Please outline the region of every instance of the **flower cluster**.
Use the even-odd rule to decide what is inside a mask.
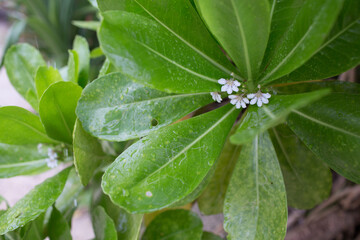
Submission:
[[[268,93],[262,93],[260,89],[260,85],[258,85],[259,90],[257,91],[259,92],[254,93],[244,94],[245,90],[243,89],[243,93],[236,95],[229,95],[230,103],[234,105],[238,109],[242,108],[246,108],[248,104],[252,105],[257,104],[258,107],[260,107],[264,104],[270,103],[268,99],[272,96]],[[218,80],[218,83],[222,85],[221,90],[221,92],[227,92],[227,94],[230,94],[234,92],[239,92],[239,88],[242,84],[234,78],[234,74],[232,72],[231,76],[232,76],[229,80],[222,78]],[[210,93],[214,101],[217,101],[219,104],[222,100],[220,92],[212,92]]]
[[[57,162],[58,156],[57,154],[53,149],[49,148],[48,151],[48,157],[50,157],[46,159],[47,166],[50,168],[54,168],[58,166],[58,160]]]

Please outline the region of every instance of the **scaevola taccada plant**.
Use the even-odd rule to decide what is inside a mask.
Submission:
[[[41,97],[39,112],[47,134],[52,138],[73,145],[71,153],[81,182],[85,185],[91,182],[95,173],[104,171],[101,182],[102,205],[97,207],[95,215],[111,223],[119,239],[138,239],[142,218],[157,210],[182,206],[197,201],[202,214],[224,214],[224,227],[229,239],[285,239],[288,206],[303,209],[310,209],[328,197],[331,189],[331,169],[356,183],[360,183],[360,112],[357,105],[360,101],[360,87],[356,84],[327,79],[338,75],[360,64],[360,2],[356,0],[216,0],[97,0],[102,21],[97,31],[101,49],[106,59],[98,79],[85,85],[76,107],[76,114],[71,123],[75,128],[71,136],[46,125],[42,112]],[[210,233],[203,233],[201,221],[191,212],[184,210],[169,210],[157,216],[145,230],[142,239],[157,239],[179,233],[182,239],[208,239]],[[103,164],[109,157],[100,146],[99,139],[104,143],[134,143],[121,152],[110,165]],[[120,224],[106,204],[115,204],[127,220],[127,230],[117,228]],[[69,62],[69,70],[74,63],[81,65],[81,57]],[[49,92],[57,83],[52,83],[45,92]],[[37,139],[34,143],[48,143],[43,139]],[[68,71],[67,76],[73,76],[75,71]],[[94,217],[94,222],[99,223],[99,218]]]

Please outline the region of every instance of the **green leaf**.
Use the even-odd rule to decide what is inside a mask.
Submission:
[[[323,79],[338,75],[360,64],[360,2],[357,0],[345,0],[343,8],[330,34],[318,49],[313,54],[312,58],[308,60],[305,64],[288,75],[278,80],[277,82],[289,82],[320,79]]]
[[[293,95],[283,95],[271,96],[269,104],[261,106],[260,108],[255,105],[249,107],[238,128],[235,133],[230,139],[232,143],[237,144],[242,144],[251,141],[256,135],[265,131],[270,128],[275,126],[285,121],[286,117],[295,109],[298,109],[307,105],[321,98],[331,92],[327,89],[317,91],[308,93],[297,94]]]
[[[103,194],[100,188],[99,188],[98,192],[94,194],[96,197],[94,200],[93,206],[99,205],[103,207],[107,215],[112,219],[115,224],[118,238],[120,240],[138,240],[139,238],[143,215],[141,214],[131,214],[120,208],[111,201],[108,196]]]
[[[80,28],[90,30],[96,31],[98,30],[100,26],[100,22],[98,21],[72,21],[72,24],[77,27]]]
[[[89,75],[90,61],[90,52],[88,43],[86,39],[80,36],[76,36],[73,45],[74,52],[75,50],[78,55],[78,83],[81,87],[85,87],[88,82]]]
[[[75,166],[78,173],[81,181],[85,187],[89,182],[93,176],[97,168],[101,165],[102,161],[106,158],[106,154],[103,151],[101,145],[98,140],[87,133],[82,127],[80,121],[77,120],[75,126],[73,136],[73,153]]]
[[[79,102],[76,112],[78,117],[82,123],[85,130],[98,138],[113,141],[123,141],[144,136],[153,131],[170,124],[191,112],[213,101],[209,93],[193,94],[171,95],[156,90],[150,89],[133,82],[123,75],[119,73],[104,76],[94,81],[86,87]]]
[[[224,206],[224,228],[228,233],[227,239],[244,239],[248,240],[279,239],[284,239],[286,231],[287,214],[286,193],[281,171],[278,162],[275,151],[272,145],[269,135],[266,132],[259,135],[250,143],[244,145],[227,191]]]
[[[313,154],[289,128],[284,124],[283,124],[269,130],[272,140],[280,165],[284,178],[288,203],[289,206],[300,209],[310,209],[323,201],[329,197],[332,185],[332,175],[330,169]]]
[[[116,68],[125,75],[151,88],[154,88],[162,91],[176,93],[196,93],[217,91],[221,88],[217,81],[219,78],[230,76],[219,68],[219,64],[215,67],[213,60],[191,44],[158,21],[131,12],[115,11],[103,12],[104,19],[99,31],[99,40],[104,53]],[[170,17],[181,16],[177,13],[183,9],[185,14],[193,8],[190,6],[186,9],[176,1],[172,3],[182,8],[176,9],[176,13]],[[199,32],[195,32],[195,29],[191,29],[192,36],[196,35],[201,36]],[[204,45],[209,41],[205,38],[204,37]],[[210,52],[214,49],[211,48],[206,50]],[[181,26],[185,26],[182,22]],[[183,20],[187,18],[180,18]]]
[[[38,100],[40,100],[43,94],[50,85],[56,82],[63,81],[63,80],[58,70],[50,66],[51,67],[43,66],[42,66],[38,68],[38,69],[35,76],[35,83]]]
[[[98,48],[95,48],[91,51],[90,56],[92,59],[97,58],[103,56],[104,56],[104,55],[101,48],[100,47],[96,47]]]
[[[62,214],[54,207],[53,207],[48,225],[48,232],[50,240],[71,240],[72,238],[70,232],[70,228],[66,220]]]
[[[256,79],[258,75],[260,66],[264,55],[270,31],[270,8],[268,0],[255,0],[251,1],[245,0],[225,0],[221,1],[215,0],[210,0],[206,1],[196,0],[196,4],[199,11],[211,31],[229,55],[239,69],[243,77],[251,82]]]
[[[239,112],[232,105],[228,105],[214,111],[160,129],[141,139],[130,147],[118,157],[115,161],[106,171],[103,177],[102,186],[105,193],[109,195],[114,202],[132,213],[141,213],[154,211],[168,206],[182,199],[194,191],[205,177],[217,159],[231,127],[235,120]]]
[[[358,160],[360,155],[360,113],[358,108],[358,104],[360,100],[360,95],[343,94],[339,93],[334,93],[309,106],[300,110],[296,110],[288,117],[288,123],[290,127],[296,134],[315,154],[335,171],[352,181],[360,184],[360,164]]]
[[[46,65],[46,64],[38,50],[31,46],[27,44],[19,44],[13,46],[7,51],[4,62],[8,77],[11,83],[18,92],[30,103],[32,107],[36,110],[38,109],[38,103],[37,98],[34,79],[38,67]]]
[[[48,209],[55,201],[61,193],[64,187],[70,168],[68,168],[53,177],[49,178],[39,185],[38,185],[32,190],[24,197],[15,204],[12,208],[8,209],[5,213],[0,216],[0,235],[4,234],[10,231],[12,231],[20,227],[33,220]]]
[[[93,210],[92,215],[92,221],[95,234],[97,240],[117,240],[117,234],[114,222],[113,221],[107,214],[104,209],[100,206],[98,206]]]
[[[22,240],[43,240],[44,238],[44,220],[45,214],[43,213],[33,221],[24,226],[21,230],[21,232],[23,232],[22,236]]]
[[[48,158],[47,149],[45,146],[39,151],[37,147],[33,145],[25,145],[21,146],[13,145],[0,144],[0,178],[8,178],[16,176],[25,175],[32,175],[40,173],[49,170],[47,166],[46,159]]]
[[[202,237],[201,239],[204,240],[222,240],[222,238],[210,232],[203,232]]]
[[[56,141],[52,140],[47,136],[44,128],[38,116],[22,108],[13,106],[7,106],[5,107],[0,107],[0,142],[2,143],[18,145],[28,144],[47,143],[55,143]]]
[[[68,66],[67,71],[67,81],[69,81],[77,84],[78,83],[79,73],[79,57],[78,53],[74,50],[70,50],[68,51],[69,55],[67,66]]]
[[[51,85],[44,93],[40,101],[39,108],[39,112],[41,120],[45,127],[45,129],[48,135],[53,138],[67,143],[72,144],[72,134],[74,126],[76,119],[75,110],[77,102],[80,97],[82,89],[77,85],[71,82],[58,82]]]
[[[240,153],[241,149],[241,145],[233,145],[230,141],[228,137],[217,163],[215,173],[207,187],[198,199],[199,207],[202,213],[207,215],[218,214],[223,212],[223,205],[228,185]],[[234,126],[232,132],[237,128]]]
[[[260,79],[260,83],[268,83],[291,72],[303,64],[310,59],[326,38],[334,23],[343,4],[343,0],[329,0],[307,1],[300,3],[297,1],[287,1],[283,0],[284,4],[274,1],[274,6],[273,22],[284,21],[284,13],[290,7],[295,7],[296,10],[291,10],[289,14],[285,14],[285,20],[289,17],[294,17],[290,24],[282,23],[278,27],[275,23],[272,27],[268,48],[263,66],[265,69]]]
[[[193,212],[181,209],[173,210],[166,211],[160,214],[150,223],[145,232],[142,239],[143,240],[200,240],[202,235],[202,229],[203,225],[199,217]]]

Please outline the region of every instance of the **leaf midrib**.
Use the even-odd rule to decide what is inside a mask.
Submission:
[[[47,160],[45,159],[39,159],[35,160],[29,161],[24,162],[8,164],[1,164],[0,162],[0,169],[12,168],[17,167],[32,165],[34,164],[34,165],[38,163],[44,162]]]

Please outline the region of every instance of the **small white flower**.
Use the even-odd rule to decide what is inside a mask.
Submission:
[[[220,94],[217,92],[212,92],[210,93],[214,101],[218,101],[216,102],[221,103],[222,99]]]
[[[240,107],[245,108],[248,106],[245,104],[249,104],[249,102],[248,98],[244,97],[244,94],[240,94],[242,95],[231,95],[230,94],[229,99],[231,99],[230,103],[234,105],[238,109],[240,109]]]
[[[148,197],[152,197],[153,196],[152,192],[148,191],[147,191],[145,195]]]
[[[48,154],[49,158],[53,159],[57,159],[58,157],[57,153],[52,149],[50,147],[48,150]]]
[[[48,167],[50,168],[54,168],[58,166],[58,163],[56,159],[48,158],[47,157],[46,162]]]
[[[42,151],[43,144],[39,143],[37,146],[38,153],[41,153]]]
[[[255,105],[253,104],[257,103],[257,106],[260,107],[264,104],[270,103],[268,99],[271,97],[271,94],[267,93],[262,93],[260,89],[260,86],[258,86],[259,90],[257,93],[248,94],[247,97],[247,98],[252,99],[250,102],[251,105]]]
[[[221,90],[223,92],[228,92],[226,93],[231,94],[234,90],[234,92],[238,92],[239,91],[238,87],[241,85],[238,81],[233,79],[229,80],[227,80],[223,78],[222,78],[218,80],[218,83],[222,85]]]

